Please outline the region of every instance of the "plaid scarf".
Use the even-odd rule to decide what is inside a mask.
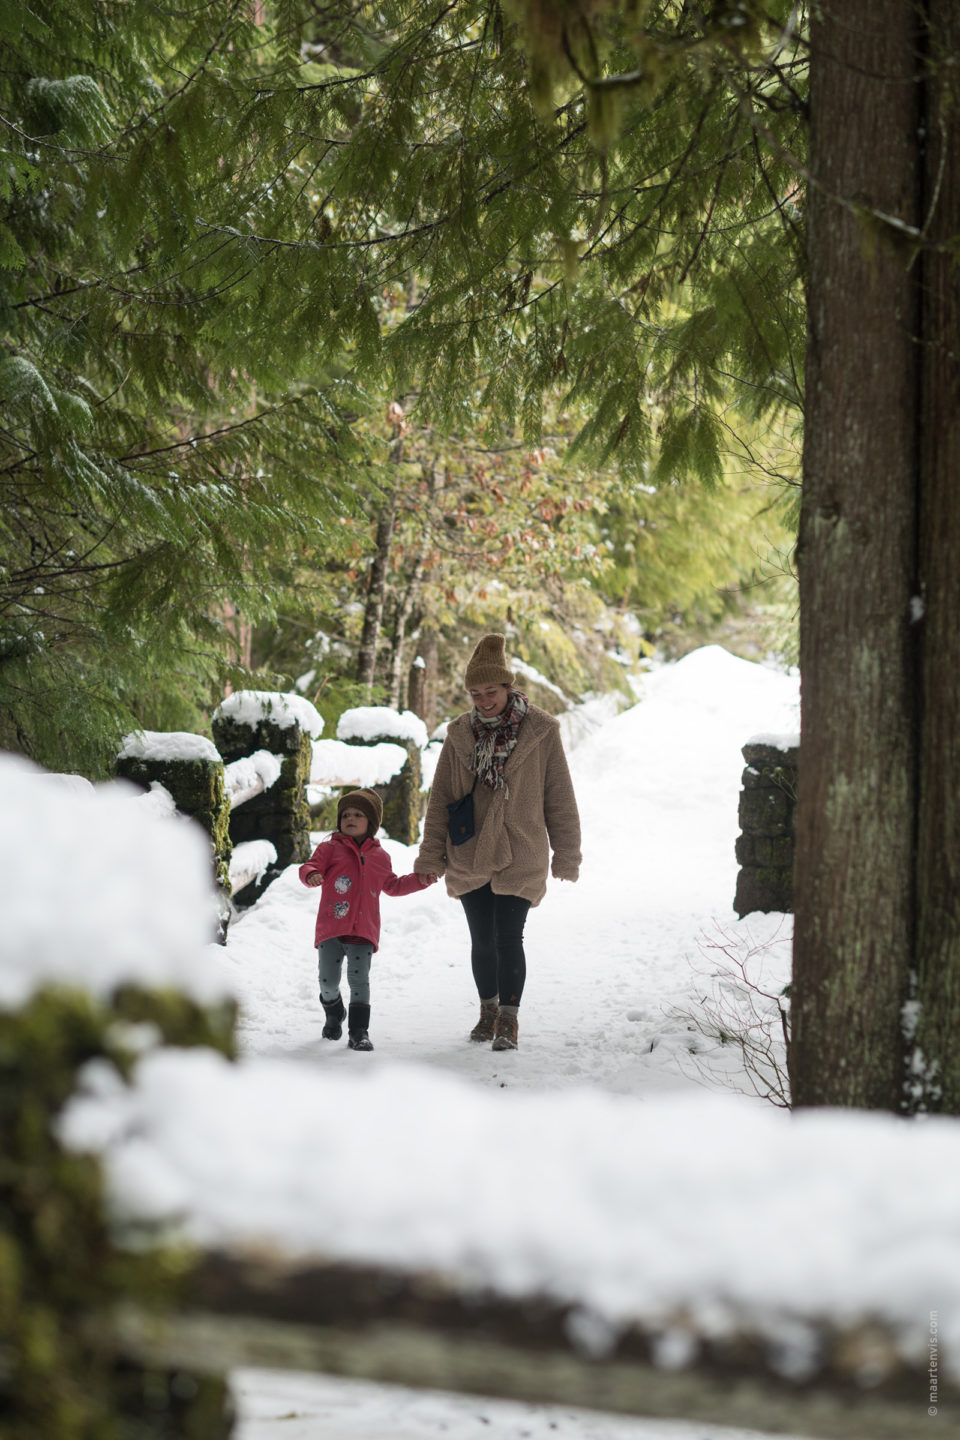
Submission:
[[[517,742],[519,727],[529,708],[529,701],[524,693],[514,690],[509,695],[506,706],[501,714],[492,719],[484,719],[474,707],[472,714],[472,727],[475,744],[473,766],[480,782],[492,790],[503,789],[509,794],[504,774],[504,766]]]

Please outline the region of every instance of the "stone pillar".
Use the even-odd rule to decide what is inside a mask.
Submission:
[[[383,827],[390,838],[409,846],[417,843],[423,810],[421,750],[428,738],[424,722],[410,710],[400,713],[388,707],[370,706],[345,711],[338,722],[338,738],[351,745],[371,746],[384,742],[406,749],[407,757],[399,771],[387,781],[374,787],[384,800]]]
[[[197,820],[211,838],[216,883],[226,897],[230,895],[229,872],[232,849],[230,829],[230,806],[225,791],[222,759],[215,745],[204,737],[187,732],[164,732],[138,731],[126,736],[115,764],[116,774],[148,789],[155,783],[161,785],[170,795],[178,812]]]
[[[754,911],[791,913],[793,909],[794,814],[797,789],[798,745],[790,741],[758,740],[743,745],[742,754],[747,763],[742,775],[739,808],[740,834],[736,842],[736,856],[739,866],[734,907],[739,918]]]
[[[311,823],[305,788],[309,779],[312,754],[311,731],[319,736],[323,724],[311,705],[300,696],[270,692],[240,691],[227,698],[214,713],[211,726],[218,750],[227,763],[246,757],[258,750],[265,750],[281,759],[280,775],[269,787],[234,810],[230,818],[230,833],[233,844],[262,839],[270,842],[276,850],[276,862],[268,866],[258,881],[244,888],[236,903],[250,905],[285,866],[308,859],[312,851],[310,836]],[[316,715],[316,725],[304,710]]]

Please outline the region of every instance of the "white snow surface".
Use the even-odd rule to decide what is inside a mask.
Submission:
[[[232,890],[236,892],[239,880],[244,879],[246,885],[261,878],[269,866],[276,863],[277,855],[275,846],[269,840],[259,839],[239,843],[233,847],[230,861],[229,876]]]
[[[261,749],[224,766],[224,781],[227,792],[232,796],[251,789],[262,779],[264,791],[270,789],[282,773],[282,757],[263,749]]]
[[[62,1123],[73,1144],[104,1150],[112,1203],[212,1243],[266,1240],[294,1254],[446,1268],[469,1284],[541,1292],[579,1304],[595,1336],[632,1318],[653,1322],[684,1306],[719,1331],[744,1319],[766,1331],[786,1370],[803,1368],[809,1324],[826,1314],[841,1323],[877,1316],[891,1323],[904,1353],[923,1358],[933,1309],[945,1356],[960,1346],[960,1121],[825,1111],[791,1114],[759,1100],[739,1047],[719,1039],[733,1015],[759,1015],[782,1066],[777,994],[789,977],[790,917],[755,915],[738,922],[732,913],[741,747],[751,735],[796,732],[798,680],[708,647],[647,675],[637,704],[571,742],[570,762],[584,827],[584,866],[577,886],[554,882],[526,925],[528,976],[520,1017],[520,1050],[501,1054],[465,1040],[476,1011],[463,910],[439,886],[384,902],[381,946],[372,967],[372,1055],[322,1040],[312,935],[317,899],[290,866],[205,958],[226,966],[241,1007],[241,1061],[232,1066],[210,1052],[147,1052],[129,1090],[105,1066],[91,1066]],[[547,1440],[745,1440],[746,1431],[599,1416],[587,1413],[244,1370],[236,1376],[243,1440],[360,1440],[497,1435]],[[0,871],[45,914],[71,847],[56,841],[66,802],[59,794],[31,848],[3,835]],[[127,879],[122,853],[144,844],[139,825],[115,843],[92,829],[88,853]],[[138,923],[113,891],[96,903],[101,922],[126,932]],[[75,974],[97,973],[91,946],[62,947]],[[411,869],[417,851],[383,839],[398,874]],[[8,787],[43,789],[7,761],[0,778]],[[14,933],[31,956],[33,931],[15,913]],[[189,946],[195,968],[198,908],[190,904]],[[32,870],[14,868],[24,847],[40,850]],[[759,996],[743,986],[741,969],[762,988]],[[115,802],[98,791],[88,810]]]
[[[372,741],[388,737],[412,742],[422,749],[427,745],[429,737],[423,720],[410,710],[400,712],[387,706],[367,706],[347,709],[340,716],[337,727],[337,737],[342,741],[352,740]]]
[[[697,1423],[640,1420],[559,1406],[531,1405],[443,1392],[418,1392],[391,1385],[374,1385],[322,1376],[281,1374],[262,1370],[237,1371],[232,1380],[240,1418],[236,1440],[774,1440],[754,1432]]]
[[[745,1324],[768,1333],[790,1371],[811,1352],[815,1321],[828,1314],[840,1324],[879,1316],[895,1327],[907,1354],[923,1356],[931,1309],[937,1309],[945,1351],[960,1343],[960,1127],[950,1119],[909,1126],[885,1115],[805,1112],[788,1119],[771,1108],[720,1095],[613,1096],[587,1087],[503,1094],[465,1079],[389,1060],[367,1073],[252,1057],[237,1067],[212,1051],[159,1051],[142,1059],[133,1090],[98,1068],[89,1076],[90,1098],[73,1102],[64,1119],[64,1136],[77,1148],[107,1149],[114,1202],[123,1212],[174,1223],[202,1245],[228,1248],[263,1242],[288,1253],[454,1274],[468,1288],[490,1288],[507,1295],[540,1294],[578,1306],[610,1336],[631,1319],[663,1324],[685,1309],[715,1334]],[[787,1309],[798,1332],[782,1343],[779,1331]],[[490,1163],[509,1144],[509,1165]]]
[[[312,786],[327,787],[353,785],[365,788],[385,784],[399,772],[408,757],[406,749],[401,745],[386,741],[365,745],[352,745],[342,740],[314,740],[310,777]]]
[[[783,735],[763,733],[751,736],[746,743],[754,745],[764,745],[782,751],[787,751],[798,747],[800,742],[800,736],[797,732]]]
[[[3,922],[0,926],[0,1007],[16,1008],[44,984],[75,985],[105,996],[122,982],[176,986],[205,1003],[230,994],[230,977],[210,940],[215,932],[216,905],[211,872],[209,839],[196,823],[182,817],[172,822],[162,786],[146,795],[126,781],[79,789],[49,784],[49,776],[16,756],[0,755],[0,875],[3,887]]]
[[[214,713],[214,718],[228,717],[239,723],[255,728],[265,718],[279,728],[286,729],[296,724],[315,741],[323,732],[324,722],[314,705],[302,695],[291,692],[276,692],[249,690],[235,692],[222,701]]]
[[[170,732],[134,731],[125,736],[118,754],[118,758],[140,758],[154,761],[165,762],[178,760],[219,762],[221,758],[216,746],[207,738],[190,732],[174,731]]]
[[[178,818],[184,820],[190,818],[178,813],[172,795],[159,781],[152,781],[148,790],[140,793],[132,799],[131,803],[159,818],[173,819]],[[90,789],[94,788],[91,784]]]
[[[38,775],[38,779],[42,779],[48,785],[66,791],[89,794],[93,791],[93,784],[85,777],[77,774],[67,773],[60,773],[41,771]]]

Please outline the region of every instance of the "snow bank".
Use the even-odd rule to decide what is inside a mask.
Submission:
[[[130,803],[158,818],[170,820],[187,818],[178,814],[175,803],[171,794],[159,781],[152,781],[148,790],[140,793],[131,799]],[[91,791],[95,788],[91,785]]]
[[[86,777],[72,773],[38,772],[38,780],[51,787],[57,787],[66,792],[91,794],[93,790],[93,785]]]
[[[0,871],[4,886],[3,924],[0,928],[0,1006],[16,1009],[44,984],[61,983],[105,995],[122,983],[178,987],[201,1002],[216,1001],[228,993],[227,975],[210,942],[215,930],[216,914],[209,841],[200,828],[186,819],[172,825],[161,793],[144,796],[123,781],[80,790],[50,784],[48,775],[17,757],[0,754]]]
[[[904,1355],[924,1356],[931,1310],[936,1310],[945,1355],[960,1347],[960,1131],[952,1120],[909,1124],[889,1115],[808,1111],[795,1117],[727,1097],[700,1095],[644,1100],[586,1090],[510,1095],[507,1116],[503,1094],[418,1068],[395,1065],[336,1078],[288,1061],[258,1059],[231,1065],[213,1052],[158,1051],[144,1058],[129,1092],[101,1065],[86,1077],[87,1093],[70,1103],[62,1127],[69,1146],[104,1151],[112,1204],[119,1213],[169,1222],[204,1246],[266,1243],[290,1254],[453,1274],[467,1287],[488,1287],[507,1295],[540,1293],[582,1307],[595,1336],[633,1321],[662,1325],[684,1310],[716,1334],[749,1323],[779,1346],[785,1314],[795,1320],[796,1341],[782,1363],[797,1369],[815,1323],[879,1320],[892,1326]],[[350,1115],[350,1126],[330,1126],[330,1114]]]
[[[427,745],[429,737],[424,722],[410,710],[399,712],[389,707],[380,706],[353,707],[343,712],[337,725],[337,735],[340,740],[352,740],[370,741],[388,736],[405,741],[411,741],[422,749]]]
[[[180,760],[191,761],[200,760],[218,762],[222,758],[211,740],[190,732],[170,732],[136,731],[125,736],[118,754],[118,758],[132,758],[163,762]]]
[[[323,719],[312,703],[300,694],[249,690],[241,690],[227,697],[214,711],[214,718],[229,718],[238,723],[254,728],[265,718],[283,730],[296,724],[315,741],[323,732]]]

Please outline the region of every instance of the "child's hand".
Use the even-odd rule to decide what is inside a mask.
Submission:
[[[321,885],[323,881],[323,877],[321,873],[315,871],[308,874],[305,880],[305,884],[311,887],[315,887]]]
[[[421,886],[425,888],[437,882],[439,878],[436,874],[430,873],[419,873],[418,876]]]

